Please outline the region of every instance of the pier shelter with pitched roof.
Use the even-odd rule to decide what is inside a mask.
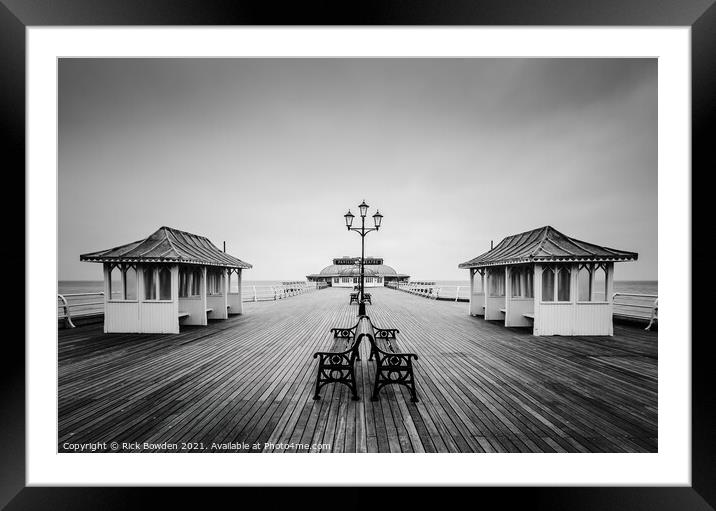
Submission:
[[[470,271],[471,290],[469,311],[471,315],[482,316],[487,320],[503,320],[507,327],[532,326],[534,335],[613,335],[613,271],[615,262],[634,261],[639,257],[637,253],[614,249],[578,240],[565,235],[550,226],[540,228],[507,237],[487,252],[458,266]]]
[[[208,319],[227,319],[230,314],[241,314],[243,310],[241,292],[242,270],[253,266],[220,250],[205,237],[164,226],[144,239],[113,248],[80,255],[82,261],[102,263],[104,271],[104,333],[179,333],[180,324],[195,325],[208,325]],[[238,286],[232,285],[234,277]]]

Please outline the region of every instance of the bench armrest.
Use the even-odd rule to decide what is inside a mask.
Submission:
[[[378,328],[374,326],[375,338],[378,339],[387,339],[396,340],[396,334],[399,333],[399,329],[395,328],[385,328],[387,329]]]
[[[383,363],[386,359],[390,361],[393,360],[397,362],[402,361],[408,362],[412,359],[414,360],[418,360],[418,355],[413,353],[387,352],[381,349],[377,346],[374,347],[375,352],[379,355],[379,362]],[[389,365],[393,365],[391,362]]]
[[[352,338],[355,333],[356,328],[358,324],[357,323],[351,327],[345,327],[331,328],[330,330],[334,337],[335,338]]]
[[[331,332],[335,338],[347,339],[352,338],[355,332],[355,327],[351,328],[331,328]]]
[[[358,356],[358,347],[360,343],[358,342],[344,351],[320,351],[314,353],[313,358],[319,358],[319,367],[334,367],[350,365],[352,366],[353,362]]]
[[[354,350],[355,349],[351,348],[341,352],[315,352],[312,358],[316,358],[320,357],[320,361],[322,365],[328,358],[330,363],[335,364],[347,363],[350,361],[350,357]]]

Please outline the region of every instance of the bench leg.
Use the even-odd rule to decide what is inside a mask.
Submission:
[[[380,388],[378,382],[378,377],[376,374],[376,380],[374,386],[373,392],[371,396],[371,401],[375,402],[380,400],[378,395]]]
[[[348,370],[348,374],[345,378],[335,379],[328,377],[322,377],[324,367],[320,366],[319,367],[316,381],[315,392],[312,400],[320,400],[320,389],[324,386],[330,383],[336,383],[343,384],[349,387],[352,395],[352,400],[356,401],[360,398],[357,393],[357,386],[354,368],[343,368]]]
[[[357,394],[357,387],[356,382],[355,375],[352,370],[350,389],[351,387],[352,393],[352,400],[354,401],[358,401],[359,399],[358,395]]]
[[[394,382],[382,382],[380,383],[376,380],[374,387],[373,393],[371,397],[371,401],[380,401],[379,393],[382,388],[392,383],[393,383],[407,387],[411,395],[411,403],[418,403],[419,401],[416,390],[414,379],[409,382],[402,383]]]
[[[382,374],[386,372],[390,375],[390,371],[385,371],[383,367],[380,366],[379,355],[376,355],[379,365],[376,370],[375,382],[373,392],[371,397],[371,401],[379,401],[379,392],[384,387],[392,384],[404,386],[408,389],[411,395],[411,402],[415,403],[419,402],[417,395],[412,364],[410,364],[401,371],[405,371],[405,378],[395,380]]]
[[[315,393],[313,397],[313,400],[320,400],[320,390],[321,386],[320,377],[320,369],[316,381],[316,386]]]
[[[411,372],[411,378],[410,385],[409,389],[411,393],[411,402],[415,403],[419,402],[416,391],[414,378],[412,376],[412,370]]]

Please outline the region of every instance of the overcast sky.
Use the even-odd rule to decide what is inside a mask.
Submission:
[[[577,239],[640,253],[638,262],[617,264],[617,280],[655,280],[657,276],[657,64],[655,59],[109,59],[61,59],[59,68],[59,279],[63,280],[101,280],[101,264],[80,262],[78,255],[142,239],[164,224],[206,236],[219,247],[226,240],[227,252],[255,265],[245,273],[244,280],[301,279],[331,263],[332,257],[360,254],[360,236],[345,230],[343,214],[365,199],[373,213],[378,206],[384,217],[382,230],[366,237],[366,254],[385,258],[385,263],[417,280],[466,280],[469,274],[456,265],[479,255],[506,236],[548,224]]]

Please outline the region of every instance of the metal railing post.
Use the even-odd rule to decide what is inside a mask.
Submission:
[[[64,323],[66,328],[76,328],[72,321],[71,318],[70,308],[66,299],[62,294],[58,294],[58,298],[63,302],[63,306],[65,313]]]
[[[651,312],[651,316],[648,325],[644,330],[649,331],[653,325],[654,322],[657,318],[658,302],[658,298],[654,300],[654,302],[653,307]]]

